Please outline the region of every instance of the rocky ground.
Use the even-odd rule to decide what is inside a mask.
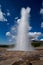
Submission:
[[[43,48],[37,48],[37,50],[33,51],[6,51],[6,49],[4,48],[0,48],[0,65],[43,65]]]

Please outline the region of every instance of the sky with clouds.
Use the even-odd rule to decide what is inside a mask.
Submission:
[[[43,11],[42,0],[0,0],[0,44],[14,44],[15,42],[15,41],[17,34],[17,28],[19,24],[21,16],[20,12],[21,14],[21,10],[24,6],[24,8],[30,7],[31,9],[30,13],[30,17],[29,26],[30,24],[29,28],[29,32],[30,38],[38,40],[43,40]]]

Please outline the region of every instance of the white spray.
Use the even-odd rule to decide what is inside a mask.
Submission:
[[[16,43],[17,41],[16,48],[17,50],[24,51],[29,51],[33,50],[33,49],[30,42],[28,34],[29,23],[28,22],[30,18],[30,10],[31,10],[28,6],[26,9],[24,8],[21,9],[21,17],[18,28],[18,33]]]

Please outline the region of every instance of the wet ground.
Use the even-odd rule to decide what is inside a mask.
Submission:
[[[32,64],[34,60],[35,62],[38,61],[36,62],[41,62],[42,64],[43,65],[42,61],[43,63],[43,49],[40,50],[39,48],[39,50],[31,51],[32,52],[28,51],[6,51],[6,49],[4,48],[0,48],[0,65],[22,65],[20,64],[24,65],[29,65],[30,61]],[[24,63],[25,64],[23,64],[23,63]]]

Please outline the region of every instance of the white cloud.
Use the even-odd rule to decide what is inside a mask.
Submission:
[[[6,32],[6,36],[10,39],[8,39],[9,42],[14,41],[15,38],[16,40],[16,36],[12,34],[10,33],[12,32]]]
[[[7,12],[7,16],[10,16],[10,12]]]
[[[20,23],[20,19],[17,19],[17,23],[19,24]]]
[[[15,20],[19,19],[17,18],[19,17],[15,17]]]
[[[41,13],[43,16],[43,7],[40,11],[40,15]]]
[[[11,36],[9,40],[7,41],[12,42],[16,39],[16,36],[12,35]]]
[[[41,22],[41,28],[43,28],[43,22]]]
[[[6,32],[6,36],[7,36],[9,42],[14,42],[16,39],[16,25],[12,26],[10,29],[10,31]]]
[[[11,33],[10,32],[6,32],[6,36],[11,36]]]
[[[4,16],[4,14],[0,8],[0,21],[7,21],[7,20]]]
[[[16,35],[17,31],[17,25],[16,27],[15,25],[11,27],[10,31],[12,35]]]
[[[5,18],[2,20],[7,22],[7,19]]]
[[[35,36],[39,36],[43,33],[39,32],[29,32],[28,35],[35,37],[33,36],[37,37]]]
[[[34,40],[38,40],[38,37],[42,35],[42,33],[40,32],[29,32],[28,34],[30,38],[30,39]]]
[[[11,15],[9,9],[7,9],[7,16],[10,16]]]
[[[40,39],[40,41],[43,41],[43,39]]]

